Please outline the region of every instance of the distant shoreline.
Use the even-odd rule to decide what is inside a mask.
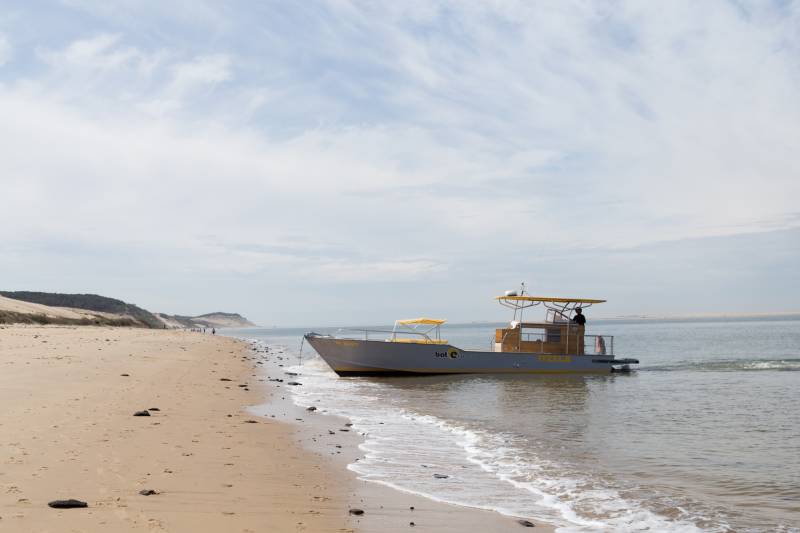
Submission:
[[[703,313],[679,315],[628,315],[613,317],[595,317],[594,321],[679,321],[696,320],[711,321],[718,320],[722,321],[729,320],[758,320],[781,319],[800,319],[800,312],[771,312],[767,313],[728,313],[724,314],[712,313]]]

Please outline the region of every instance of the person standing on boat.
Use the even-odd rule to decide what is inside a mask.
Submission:
[[[575,314],[572,318],[572,322],[578,325],[576,336],[578,354],[583,355],[584,353],[584,331],[586,320],[585,316],[582,313],[582,307],[575,307]]]

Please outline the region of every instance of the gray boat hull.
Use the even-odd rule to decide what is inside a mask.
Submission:
[[[608,374],[626,365],[639,363],[634,359],[617,359],[612,356],[584,355],[566,355],[463,350],[448,344],[405,343],[369,340],[345,339],[311,333],[305,335],[305,339],[339,376],[358,375],[446,374],[483,373],[537,373],[542,374],[559,373]]]

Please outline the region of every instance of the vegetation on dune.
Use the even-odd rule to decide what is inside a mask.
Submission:
[[[194,317],[192,318],[198,318],[198,319],[210,317],[221,317],[235,319],[244,320],[244,317],[237,313],[215,312],[211,312],[213,313],[208,313]]]
[[[164,328],[163,323],[151,313],[137,306],[120,300],[93,294],[69,294],[23,291],[0,291],[0,295],[13,299],[33,303],[56,307],[66,307],[98,312],[128,315],[135,320],[97,317],[97,320],[109,325],[129,325],[133,326],[142,325],[152,328]],[[71,323],[80,324],[82,319],[67,319],[48,317],[43,317],[50,322],[34,322],[38,323]],[[75,322],[58,322],[62,320],[72,320]],[[89,324],[97,323],[87,319]],[[24,316],[37,316],[35,315],[20,315]]]
[[[142,327],[141,323],[129,318],[114,319],[98,316],[91,318],[79,318],[81,319],[48,316],[43,314],[27,314],[0,310],[0,324],[24,324],[47,325],[73,325],[80,326],[93,325],[123,327]]]

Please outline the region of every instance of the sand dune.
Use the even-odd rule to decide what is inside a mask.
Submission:
[[[0,311],[5,311],[29,315],[44,315],[49,317],[73,319],[94,318],[95,315],[102,315],[98,313],[75,309],[49,306],[40,304],[32,303],[0,296]]]

